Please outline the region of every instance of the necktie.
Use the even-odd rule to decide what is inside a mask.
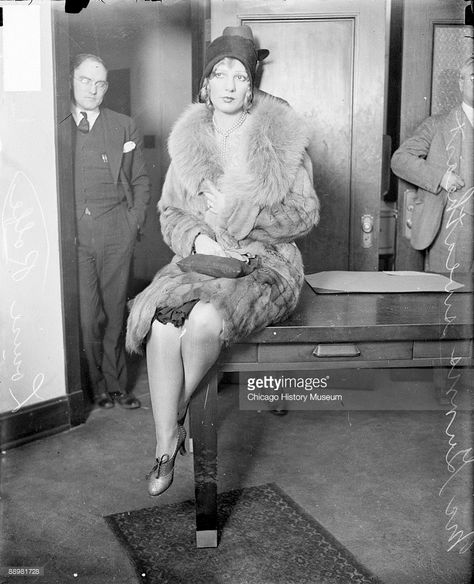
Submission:
[[[83,133],[88,133],[90,128],[89,126],[89,122],[87,118],[87,113],[82,111],[79,113],[81,113],[83,117],[80,121],[78,125],[78,130],[82,132]]]

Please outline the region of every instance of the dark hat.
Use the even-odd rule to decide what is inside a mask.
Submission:
[[[218,62],[227,57],[239,60],[244,66],[253,84],[255,77],[256,67],[258,59],[257,51],[252,41],[239,35],[226,35],[217,38],[207,47],[205,64],[201,81],[201,86],[205,78],[209,76],[213,68]]]
[[[225,28],[222,34],[224,36],[240,36],[249,40],[255,45],[255,42],[252,30],[249,25],[241,25],[239,26],[229,26]],[[269,50],[265,49],[257,49],[257,61],[263,61],[270,54]]]

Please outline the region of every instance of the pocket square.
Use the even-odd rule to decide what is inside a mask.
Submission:
[[[136,147],[136,143],[132,141],[127,141],[129,142],[124,143],[123,148],[123,153],[127,153],[135,149]]]

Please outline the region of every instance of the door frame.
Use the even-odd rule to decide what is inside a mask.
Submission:
[[[56,148],[59,225],[59,241],[62,297],[64,320],[64,344],[66,375],[66,390],[69,406],[69,420],[71,427],[85,422],[86,416],[84,393],[82,382],[80,356],[80,332],[76,240],[74,192],[73,188],[72,139],[72,128],[69,123],[64,131],[59,132],[59,123],[70,114],[70,60],[68,19],[61,9],[52,7],[54,64],[55,71],[54,82],[55,86],[56,132]]]

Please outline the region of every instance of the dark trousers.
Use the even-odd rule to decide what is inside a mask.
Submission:
[[[104,392],[126,392],[127,379],[124,344],[123,338],[126,295],[131,262],[137,231],[134,219],[129,213],[124,205],[120,205],[100,216],[93,208],[90,215],[85,213],[77,218],[77,238],[80,314],[83,349],[93,393],[95,397]]]

